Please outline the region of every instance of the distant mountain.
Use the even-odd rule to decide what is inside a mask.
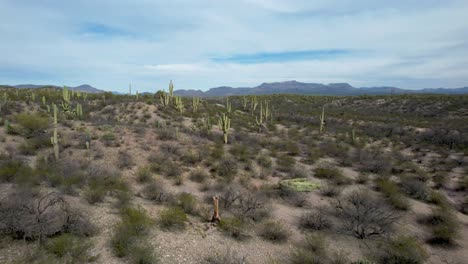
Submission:
[[[70,89],[73,89],[74,91],[78,91],[90,93],[102,93],[106,91],[102,90],[101,90],[91,86],[87,84],[83,84],[85,85],[75,86],[77,87],[72,87],[66,86]],[[43,85],[25,84],[20,84],[22,85],[8,86],[11,87],[21,89],[34,89],[50,87],[55,88],[63,88],[63,87],[52,85]],[[6,84],[5,87],[8,87]]]
[[[333,83],[329,84],[311,83],[305,83],[294,81],[286,81],[284,82],[262,83],[261,85],[254,87],[242,87],[236,88],[225,86],[212,88],[204,92],[200,90],[175,90],[174,93],[180,96],[189,96],[212,97],[221,96],[244,95],[278,94],[293,94],[316,95],[330,95],[337,96],[360,95],[376,95],[399,94],[421,94],[425,93],[438,94],[468,94],[468,87],[458,88],[431,88],[415,90],[397,88],[395,87],[366,87],[356,88],[347,83]]]

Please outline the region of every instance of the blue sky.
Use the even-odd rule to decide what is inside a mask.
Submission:
[[[49,84],[74,86],[86,83],[102,89],[126,92],[129,83],[141,92],[167,88],[169,80],[173,79],[176,89],[206,89],[222,85],[237,86],[255,86],[263,82],[292,80],[324,83],[347,82],[354,86],[396,86],[404,88],[451,87],[468,86],[468,0],[402,0],[386,1],[364,0],[196,0],[174,0],[170,1],[148,0],[88,0],[74,1],[52,0],[0,0],[0,84]]]

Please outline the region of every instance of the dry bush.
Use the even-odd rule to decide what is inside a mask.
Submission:
[[[305,213],[300,217],[299,222],[299,226],[304,229],[313,230],[323,230],[331,228],[332,224],[330,220],[330,218],[327,212],[326,208],[321,207],[317,209],[306,213]]]
[[[122,150],[120,150],[118,154],[118,158],[117,165],[120,169],[127,169],[131,168],[134,164],[132,156],[126,151]]]
[[[288,230],[281,222],[272,221],[268,221],[263,224],[263,225],[259,231],[259,234],[263,239],[271,241],[276,243],[280,243],[285,242],[288,238],[290,234]]]
[[[46,194],[34,193],[29,189],[15,191],[4,198],[0,203],[0,232],[11,236],[18,239],[28,239],[33,240],[38,238],[41,243],[46,237],[65,232],[83,236],[91,235],[95,231],[94,226],[82,215],[68,204],[60,194],[53,192]]]
[[[399,216],[396,212],[389,208],[383,200],[370,194],[363,190],[358,190],[347,195],[343,198],[336,201],[335,206],[337,215],[343,222],[342,230],[360,239],[370,238],[369,237],[382,235],[390,232],[394,223],[396,222]]]

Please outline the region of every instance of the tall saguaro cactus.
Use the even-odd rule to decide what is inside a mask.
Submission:
[[[248,98],[247,96],[243,96],[242,99],[242,103],[244,111],[245,110],[247,110]]]
[[[169,94],[164,91],[163,90],[160,94],[160,98],[161,104],[165,107],[169,105]]]
[[[54,126],[53,135],[51,138],[51,144],[53,145],[54,155],[56,160],[59,160],[59,152],[58,137],[57,126],[58,128],[57,115],[57,107],[54,103],[53,107],[54,117]]]
[[[231,120],[227,114],[226,113],[222,113],[218,120],[218,125],[221,131],[222,129],[223,133],[224,144],[227,144],[228,142],[228,133],[230,128]]]
[[[320,118],[320,134],[322,134],[324,129],[325,123],[325,106],[322,107],[322,112]]]
[[[198,112],[198,110],[200,103],[200,98],[198,97],[193,97],[192,100],[192,108],[194,113],[197,112]]]
[[[173,98],[174,96],[174,86],[172,80],[171,80],[169,84],[169,94],[170,98]]]
[[[61,103],[62,109],[63,112],[68,114],[72,112],[71,105],[71,98],[70,93],[67,87],[65,85],[62,90],[62,99],[63,99]]]
[[[230,101],[229,103],[229,97],[227,97],[226,100],[226,112],[229,114],[231,114],[232,110],[232,105]]]

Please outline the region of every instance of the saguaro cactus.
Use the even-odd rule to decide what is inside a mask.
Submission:
[[[46,100],[45,96],[42,96],[42,105],[45,106],[46,104]]]
[[[169,84],[169,96],[170,98],[174,97],[174,92],[173,94],[174,86],[172,80],[171,80]]]
[[[245,110],[247,110],[248,98],[247,96],[243,96],[242,99],[242,103],[244,111]]]
[[[163,90],[160,94],[160,98],[161,104],[165,107],[169,105],[169,94],[168,94],[164,91]]]
[[[57,126],[58,128],[57,115],[57,107],[54,103],[53,107],[54,117],[54,126],[53,135],[51,138],[51,144],[53,145],[54,155],[56,160],[59,160],[59,152],[58,137]]]
[[[325,123],[325,108],[323,105],[322,110],[322,112],[320,118],[320,133],[322,133],[324,129]]]
[[[231,114],[232,110],[232,105],[230,101],[229,103],[229,97],[227,97],[226,100],[226,112],[229,114]]]
[[[183,113],[185,109],[184,108],[184,104],[181,97],[180,96],[176,96],[175,98],[174,96],[174,104],[176,108],[177,109],[178,109],[180,113]]]
[[[198,97],[193,97],[192,100],[192,108],[194,113],[197,112],[198,112],[198,110],[200,103],[200,98]]]
[[[137,89],[136,94],[136,99],[138,102],[139,98],[139,94]]]
[[[255,111],[258,105],[258,101],[256,96],[253,96],[251,99],[251,113],[253,114]]]
[[[226,113],[222,113],[218,120],[218,125],[221,131],[222,129],[223,133],[224,144],[227,144],[228,142],[228,134],[230,127],[231,120],[227,114]]]
[[[61,103],[62,109],[63,112],[68,114],[72,112],[71,105],[70,97],[70,93],[67,87],[65,85],[62,90],[62,95],[63,99]]]

